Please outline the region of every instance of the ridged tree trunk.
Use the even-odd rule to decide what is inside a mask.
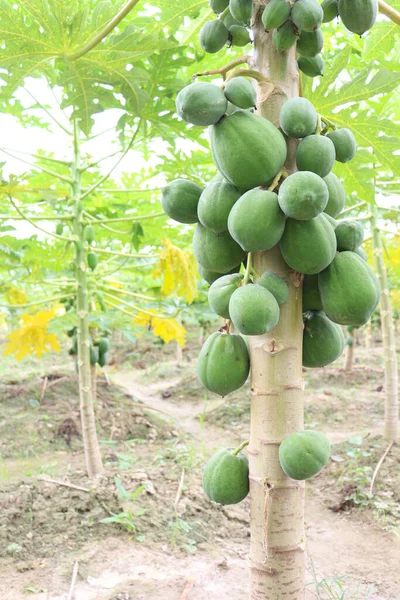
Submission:
[[[275,272],[285,279],[289,286],[290,291],[288,303],[281,306],[281,315],[279,325],[266,335],[250,338],[252,371],[251,388],[251,423],[250,444],[248,449],[250,468],[251,530],[250,566],[251,570],[250,600],[303,600],[305,591],[304,584],[305,561],[304,554],[305,539],[304,528],[304,484],[287,478],[280,467],[278,453],[279,445],[286,436],[304,428],[303,419],[302,330],[303,330],[301,280],[283,261],[278,246],[269,251],[254,254],[254,268],[260,276],[266,270]],[[280,109],[285,100],[299,95],[298,75],[294,48],[282,54],[278,54],[273,46],[271,34],[265,32],[261,22],[261,15],[265,3],[257,2],[254,15],[255,54],[251,67],[275,82],[258,85],[258,113],[278,125]],[[289,158],[285,167],[290,171],[294,170],[294,145],[289,150]]]
[[[91,338],[89,330],[89,303],[87,283],[87,260],[84,237],[84,229],[82,221],[83,202],[80,200],[81,192],[80,151],[79,144],[79,135],[75,122],[74,149],[72,168],[72,191],[75,202],[73,225],[73,232],[77,239],[75,243],[75,271],[77,291],[78,347],[78,371],[80,402],[80,411],[87,472],[90,478],[101,474],[103,466],[97,435],[93,400],[92,379],[90,360],[90,352]]]
[[[386,267],[383,254],[383,246],[378,221],[378,210],[375,204],[371,208],[371,222],[373,237],[373,249],[375,266],[380,285],[381,291],[380,307],[381,311],[381,323],[384,353],[385,377],[385,412],[384,437],[389,440],[398,442],[399,416],[398,372],[397,362],[395,332]]]
[[[365,327],[365,348],[368,354],[370,352],[372,344],[372,320],[370,319]]]
[[[354,337],[353,339],[353,343],[351,344],[347,344],[346,349],[346,353],[345,364],[344,368],[346,372],[351,372],[353,367],[354,353]]]

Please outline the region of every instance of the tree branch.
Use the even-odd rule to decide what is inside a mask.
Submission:
[[[71,180],[69,178],[62,175],[58,173],[41,166],[35,164],[21,158],[4,149],[5,148],[0,148],[0,151],[17,160],[26,164],[30,166],[34,169],[44,172],[56,178],[69,184],[71,184]]]
[[[1,307],[9,309],[22,308],[26,308],[41,305],[50,303],[55,301],[74,296],[74,294],[65,294],[63,295],[57,296],[37,301],[31,303],[19,304],[14,304],[10,305],[4,304],[0,304],[0,308]]]
[[[385,15],[386,16],[392,21],[398,25],[400,25],[400,13],[395,9],[382,0],[378,0],[379,10],[380,13]]]
[[[106,250],[102,249],[96,247],[96,248],[92,249],[96,252],[106,254],[114,256],[119,256],[133,258],[148,258],[152,259],[157,257],[157,255],[144,255],[137,253],[127,253],[115,251]]]
[[[117,26],[132,9],[140,0],[129,0],[126,5],[122,8],[106,26],[84,46],[79,50],[71,54],[65,54],[63,57],[71,61],[74,61],[80,58],[89,52],[94,48]]]
[[[74,242],[76,238],[72,238],[65,236],[59,235],[52,232],[48,232],[48,231],[40,227],[36,224],[20,210],[13,200],[11,195],[7,195],[11,203],[20,216],[34,227],[47,235],[51,236],[64,241],[70,242]]]
[[[193,75],[193,79],[200,77],[214,75],[221,75],[225,79],[227,73],[234,68],[240,64],[249,63],[250,59],[250,55],[244,55],[231,61],[221,68],[207,71]]]

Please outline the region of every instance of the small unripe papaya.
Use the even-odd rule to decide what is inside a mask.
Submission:
[[[98,264],[98,257],[96,253],[92,252],[89,252],[87,256],[87,261],[89,268],[93,271],[95,270]]]
[[[323,16],[323,10],[317,0],[297,0],[293,6],[291,13],[291,19],[300,31],[313,32],[322,24]]]
[[[329,22],[336,18],[339,15],[338,0],[324,0],[321,5],[324,14],[323,19],[323,23]]]
[[[253,0],[230,0],[229,7],[230,12],[235,19],[240,23],[248,24],[250,21],[254,6],[253,4]]]
[[[342,128],[333,131],[327,134],[327,137],[331,139],[335,147],[336,156],[336,160],[342,163],[346,163],[352,160],[356,154],[357,146],[355,138],[353,134],[350,130],[346,128]]]
[[[277,51],[281,53],[285,51],[290,49],[298,40],[298,31],[296,27],[292,21],[288,20],[278,29],[273,30],[272,39],[273,43]]]
[[[320,55],[310,58],[303,56],[299,56],[297,63],[300,70],[306,75],[310,77],[315,77],[323,75],[324,67],[324,62]]]
[[[237,47],[243,47],[252,42],[251,40],[249,32],[246,27],[238,25],[234,25],[229,28],[230,40],[231,45]]]
[[[221,20],[213,20],[204,24],[200,31],[199,36],[200,45],[205,52],[213,54],[221,50],[228,41],[229,37],[229,30]]]
[[[268,31],[281,27],[289,18],[291,11],[291,7],[289,3],[285,0],[271,0],[264,9],[262,17],[262,21],[265,28]]]
[[[229,0],[209,0],[209,4],[211,9],[217,14],[221,14],[229,5]]]
[[[64,227],[63,223],[57,223],[56,228],[56,234],[58,235],[62,235],[63,233]]]
[[[361,36],[367,31],[371,29],[375,23],[378,11],[378,0],[339,0],[338,4],[339,14],[343,23],[348,30]]]
[[[257,101],[257,93],[255,88],[247,78],[243,77],[234,77],[227,82],[225,86],[224,91],[227,100],[236,106],[243,109],[254,107]]]
[[[92,244],[95,238],[95,231],[92,225],[87,225],[84,230],[84,236],[85,240],[88,244]]]
[[[316,56],[322,51],[324,43],[323,33],[322,35],[321,29],[317,29],[311,32],[302,31],[298,40],[297,45],[297,51],[301,56],[305,56],[311,58]]]

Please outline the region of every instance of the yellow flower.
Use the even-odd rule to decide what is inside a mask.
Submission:
[[[182,347],[184,347],[186,340],[186,331],[182,325],[174,318],[167,319],[159,317],[155,314],[152,316],[141,311],[135,318],[134,321],[137,325],[144,327],[152,328],[154,334],[162,339],[165,343],[169,343],[171,341],[175,341]]]
[[[6,355],[14,355],[18,360],[22,360],[26,356],[34,354],[40,359],[43,354],[52,350],[60,353],[60,345],[55,334],[48,333],[47,329],[49,322],[55,315],[56,309],[48,311],[40,311],[34,315],[24,314],[21,317],[22,326],[19,329],[12,332],[6,337],[7,341],[7,345],[4,354]]]
[[[5,297],[5,299],[7,303],[7,304],[14,305],[22,305],[27,303],[27,297],[24,291],[23,290],[19,290],[15,288],[11,288],[6,292]]]
[[[162,241],[164,248],[160,254],[159,260],[152,274],[154,278],[161,278],[163,281],[161,289],[161,293],[166,296],[170,295],[175,292],[180,297],[184,297],[190,305],[197,296],[197,288],[196,284],[197,276],[197,271],[196,262],[193,253],[189,250],[182,250],[175,246],[167,239]]]

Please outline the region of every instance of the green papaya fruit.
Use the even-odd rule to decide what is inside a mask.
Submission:
[[[199,39],[200,45],[205,52],[213,54],[222,49],[229,39],[229,31],[225,24],[220,20],[213,20],[204,24],[199,33]]]
[[[63,223],[57,223],[56,226],[56,234],[61,236],[63,233],[64,227]]]
[[[328,204],[324,210],[324,212],[334,218],[339,215],[342,211],[345,204],[346,196],[344,188],[339,179],[335,174],[331,172],[324,179],[325,182],[328,188],[329,196]]]
[[[375,309],[379,300],[379,293],[376,282],[376,278],[370,266],[357,254],[353,252],[345,251],[337,254],[331,265],[320,274],[318,282],[323,308],[329,319],[338,324],[360,326],[366,323]]]
[[[243,47],[249,44],[253,40],[251,40],[249,32],[246,27],[239,25],[232,25],[229,29],[230,41],[231,45],[235,47]]]
[[[229,304],[230,298],[234,291],[240,286],[244,276],[239,273],[233,274],[226,275],[216,280],[211,286],[208,293],[208,299],[211,309],[218,315],[226,319],[230,319],[229,312]]]
[[[292,7],[291,15],[291,19],[300,31],[312,32],[321,26],[324,14],[321,6],[317,0],[297,0]]]
[[[77,355],[78,353],[78,339],[76,334],[73,338],[72,347],[72,351],[74,355]]]
[[[316,131],[318,116],[316,110],[310,101],[305,98],[298,97],[287,100],[283,105],[280,112],[280,126],[287,136],[297,138],[303,138],[312,134]]]
[[[339,15],[338,0],[324,0],[322,3],[321,8],[322,6],[324,16],[323,17],[323,23],[329,22],[333,20]]]
[[[234,77],[225,84],[224,92],[227,100],[236,106],[243,109],[254,107],[257,101],[257,93],[255,88],[247,78],[243,77]]]
[[[229,306],[229,311],[230,317],[234,326],[237,331],[245,335],[262,335],[270,331],[278,324],[280,313],[279,306],[274,296],[265,288],[259,285],[250,284],[238,288],[230,297]]]
[[[334,362],[342,354],[345,344],[345,339],[341,326],[329,320],[324,312],[317,312],[311,311],[305,314],[303,334],[303,366],[311,368],[316,368],[323,367]]]
[[[322,433],[315,431],[301,431],[291,435],[284,439],[279,448],[279,458],[282,469],[287,476],[295,480],[305,480],[310,478],[319,473],[328,462],[330,457],[331,450],[329,441]]]
[[[310,58],[303,56],[299,56],[297,61],[298,67],[306,76],[313,77],[322,76],[324,71],[324,62],[320,55]]]
[[[67,331],[67,336],[71,338],[75,336],[77,332],[77,327],[73,327],[73,328]]]
[[[322,311],[322,304],[319,292],[318,283],[318,275],[304,275],[302,295],[303,303],[303,312],[310,311]]]
[[[90,363],[93,367],[98,362],[99,358],[99,352],[97,347],[93,346],[91,346],[90,349]]]
[[[348,30],[361,36],[367,31],[372,28],[376,21],[378,10],[378,0],[339,0],[338,5],[339,15],[343,23]]]
[[[335,257],[337,247],[335,234],[333,229],[328,221],[322,213],[312,220],[306,221],[300,221],[292,219],[287,219],[284,233],[280,242],[280,246],[283,258],[289,266],[297,272],[309,275],[316,274],[327,268],[331,264]]]
[[[324,44],[324,40],[323,35],[320,29],[316,29],[315,31],[311,32],[301,32],[297,44],[297,51],[300,55],[305,57],[312,58],[320,54],[323,48]]]
[[[264,10],[262,16],[262,21],[266,31],[270,31],[278,28],[282,26],[289,18],[291,11],[291,7],[289,3],[285,0],[271,0],[267,5]]]
[[[245,256],[245,253],[239,245],[235,242],[227,231],[217,234],[197,223],[194,235],[193,242],[193,249],[196,260],[203,267],[209,271],[225,274],[241,263]]]
[[[100,354],[104,354],[108,352],[109,348],[109,342],[108,338],[101,338],[98,343],[99,352]]]
[[[85,241],[89,244],[91,244],[94,242],[95,236],[95,231],[93,226],[89,225],[87,225],[84,230],[84,237]]]
[[[234,205],[241,196],[241,192],[234,186],[228,182],[223,180],[223,181],[209,183],[201,194],[198,206],[198,217],[201,224],[216,233],[220,233],[228,229],[228,217],[231,210]]]
[[[97,254],[93,252],[89,252],[87,256],[87,263],[90,269],[93,271],[95,270],[98,264],[98,258]]]
[[[339,251],[351,251],[355,252],[362,243],[364,239],[364,230],[362,226],[359,222],[351,220],[342,220],[344,221],[339,221],[335,229],[335,233],[337,240],[337,246]]]
[[[271,248],[277,244],[281,238],[285,227],[285,216],[279,206],[277,193],[257,188],[244,193],[233,207],[229,215],[228,222],[228,229],[233,239],[246,251],[251,252],[267,250]]]
[[[199,380],[206,389],[223,397],[243,386],[248,377],[250,368],[250,361],[249,354],[246,343],[240,335],[215,332],[205,342],[199,354],[197,366]]]
[[[281,53],[288,50],[297,42],[299,38],[297,29],[292,21],[288,20],[279,28],[274,30],[272,36],[272,41],[277,51],[277,52]]]
[[[327,137],[331,139],[335,147],[336,156],[336,160],[342,163],[346,163],[352,160],[356,154],[357,146],[355,138],[352,132],[346,128],[335,130],[327,134]]]
[[[225,448],[220,450],[211,457],[204,468],[202,482],[203,488],[207,496],[213,501],[219,504],[228,505],[240,503],[249,493],[249,469],[247,457],[242,453],[234,454],[233,448]]]
[[[191,124],[201,126],[208,126],[217,123],[225,113],[227,108],[227,101],[223,91],[218,86],[208,82],[196,82],[187,86],[180,91],[176,99],[176,107],[179,117]]]
[[[351,336],[350,336],[346,338],[345,344],[348,346],[353,346],[354,344],[354,338]]]
[[[177,179],[168,184],[163,190],[161,201],[164,212],[171,218],[181,223],[198,223],[198,218],[197,209],[200,197],[203,190],[197,183],[184,179]]]
[[[98,363],[100,367],[105,367],[108,363],[108,354],[107,352],[102,354],[100,352],[99,356]]]
[[[296,153],[296,160],[297,166],[300,171],[310,171],[322,177],[326,177],[331,171],[335,162],[335,148],[333,142],[325,136],[321,135],[311,135],[301,140]]]
[[[359,255],[366,263],[368,258],[366,252],[361,248],[357,248],[355,251],[355,253]]]
[[[268,120],[246,111],[239,110],[228,116],[223,117],[217,124],[211,127],[211,146],[215,164],[224,177],[239,189],[248,190],[261,185],[268,185],[282,168],[287,156],[287,147],[283,136],[279,130]]]
[[[253,10],[254,9],[253,0],[230,0],[229,7],[230,12],[237,21],[242,24],[249,24],[250,22]]]
[[[329,194],[328,189],[323,179],[318,175],[309,171],[298,171],[287,177],[280,186],[278,198],[280,207],[287,217],[299,220],[307,220],[312,219],[322,213],[328,202]]]
[[[228,29],[229,31],[232,26],[243,26],[243,24],[242,24],[235,19],[232,15],[230,11],[228,11],[228,12],[222,19],[224,24]]]
[[[255,284],[260,285],[269,291],[275,298],[278,304],[281,305],[287,303],[289,294],[289,289],[287,284],[284,279],[275,273],[266,270],[258,280]]]
[[[217,14],[220,14],[229,7],[229,0],[209,0],[209,4],[211,9]]]

